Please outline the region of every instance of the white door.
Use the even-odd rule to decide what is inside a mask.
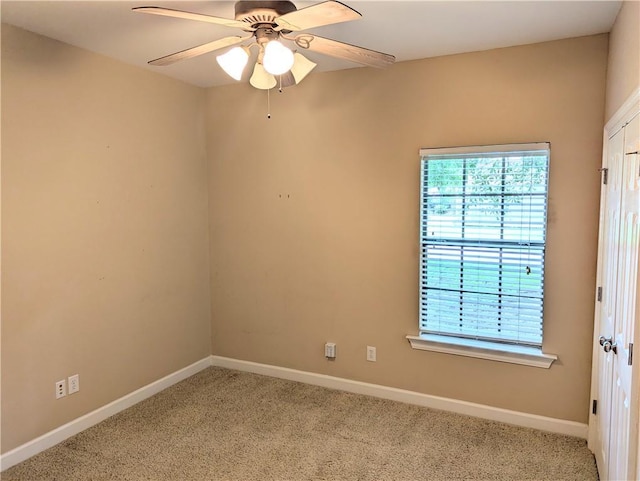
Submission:
[[[635,476],[635,451],[638,433],[637,429],[637,403],[638,389],[637,380],[632,379],[632,347],[634,343],[634,329],[639,309],[638,300],[638,266],[640,243],[640,155],[630,153],[638,151],[640,140],[640,117],[636,116],[624,129],[623,185],[620,218],[621,222],[619,254],[618,292],[623,295],[618,296],[612,348],[608,354],[612,359],[613,368],[608,480],[632,480]],[[632,412],[632,406],[636,407]]]
[[[599,320],[599,330],[595,339],[612,339],[615,323],[617,291],[619,241],[620,235],[620,214],[622,179],[622,152],[624,132],[621,130],[608,141],[607,154],[604,159],[603,167],[606,184],[602,187],[601,205],[598,275],[599,302],[596,316]],[[595,389],[593,396],[597,403],[597,415],[594,419],[595,425],[595,433],[592,449],[595,454],[601,480],[608,480],[606,468],[609,464],[609,442],[611,430],[610,420],[612,397],[613,361],[612,356],[604,352],[604,348],[597,341],[594,357],[594,365],[597,375],[594,379]]]
[[[590,444],[595,453],[600,477],[603,481],[634,480],[636,473],[636,459],[638,436],[638,369],[632,369],[632,347],[635,342],[635,325],[640,316],[640,305],[637,301],[638,287],[638,267],[640,247],[640,155],[630,153],[639,151],[640,137],[640,117],[636,117],[609,140],[605,159],[608,177],[601,199],[601,223],[598,276],[599,283],[602,287],[601,301],[597,315],[599,331],[596,335],[597,343],[594,352],[594,367],[596,366],[594,397],[598,402],[594,434]]]

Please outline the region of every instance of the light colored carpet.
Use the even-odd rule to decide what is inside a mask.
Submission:
[[[400,403],[220,368],[208,368],[200,373],[26,461],[2,473],[2,481],[75,480],[396,480],[598,480],[595,462],[584,440],[526,429]]]

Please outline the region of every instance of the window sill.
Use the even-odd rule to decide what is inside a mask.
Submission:
[[[423,334],[418,336],[406,335],[413,349],[423,350],[484,359],[548,369],[558,357],[552,354],[544,354],[540,348],[505,344],[462,338],[429,334]]]

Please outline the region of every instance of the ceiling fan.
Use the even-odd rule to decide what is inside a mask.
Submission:
[[[239,81],[250,56],[250,49],[255,46],[258,50],[257,59],[249,83],[256,88],[269,90],[279,83],[281,88],[297,84],[317,65],[299,52],[307,50],[378,68],[383,68],[395,63],[395,56],[326,38],[310,33],[297,33],[307,29],[359,19],[361,14],[343,3],[333,0],[329,0],[298,10],[291,1],[239,1],[235,3],[235,19],[226,18],[153,6],[135,7],[132,11],[205,22],[240,29],[250,34],[245,36],[237,35],[226,37],[149,61],[151,65],[162,66],[210,52],[226,49],[225,53],[217,57],[217,61],[226,73]],[[283,45],[282,40],[294,44],[294,51]]]

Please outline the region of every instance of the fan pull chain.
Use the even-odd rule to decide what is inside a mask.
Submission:
[[[270,89],[267,89],[267,119],[271,119],[270,106]]]

